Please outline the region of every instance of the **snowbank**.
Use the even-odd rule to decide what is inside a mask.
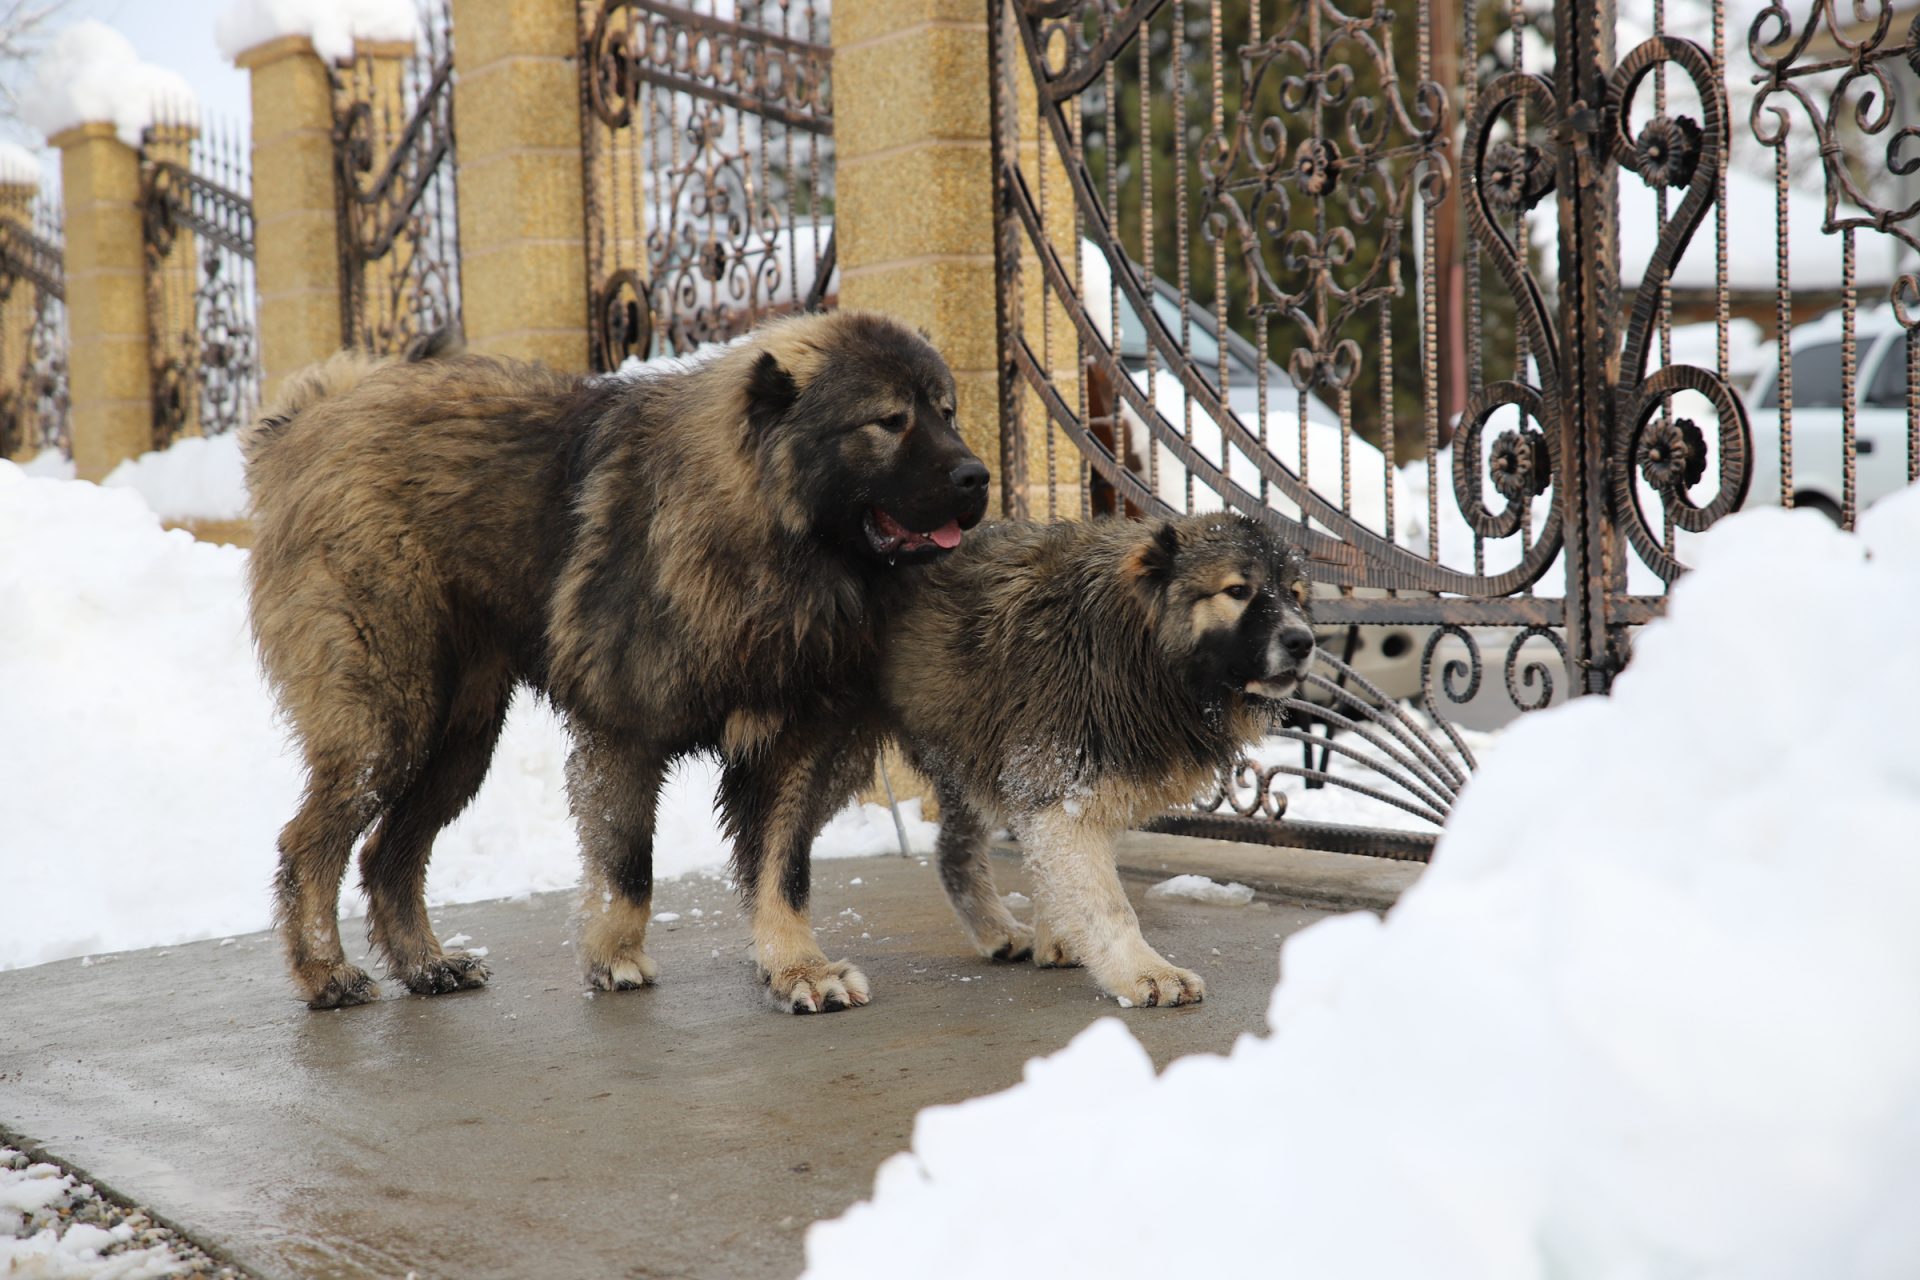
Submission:
[[[1463,797],[1430,871],[1384,922],[1363,914],[1324,921],[1288,941],[1264,1039],[1245,1037],[1230,1055],[1186,1057],[1158,1077],[1122,1021],[1104,1019],[1006,1093],[920,1114],[911,1150],[881,1165],[872,1200],[809,1232],[809,1278],[978,1276],[1004,1270],[1106,1276],[1623,1277],[1898,1277],[1920,1272],[1920,934],[1910,918],[1920,895],[1920,762],[1909,742],[1920,704],[1911,637],[1920,633],[1920,492],[1906,492],[1867,512],[1858,538],[1807,512],[1751,511],[1716,527],[1610,699],[1583,699],[1518,723]],[[1024,1205],[1008,1200],[1009,1162],[1045,1172]]]
[[[223,56],[236,60],[243,52],[286,36],[308,36],[320,57],[337,63],[352,59],[354,41],[417,43],[421,34],[420,19],[413,0],[233,0],[215,21],[214,38]]]
[[[21,470],[30,477],[67,480],[75,479],[75,466],[72,460],[55,448],[46,448],[21,465]]]
[[[63,30],[36,62],[32,82],[21,98],[25,121],[49,137],[79,124],[101,122],[114,124],[123,143],[139,147],[143,130],[157,121],[193,123],[198,119],[198,98],[187,81],[176,73],[143,61],[125,36],[102,22],[88,18]]]
[[[0,183],[15,185],[30,185],[37,188],[41,182],[42,172],[40,161],[31,151],[17,143],[0,138]]]
[[[245,515],[247,497],[238,434],[231,432],[209,438],[183,436],[168,448],[121,462],[102,482],[108,488],[131,488],[141,495],[148,507],[164,519],[176,521],[192,519],[235,520]]]
[[[0,771],[8,783],[0,856],[7,922],[0,930],[0,969],[86,954],[221,936],[266,928],[277,831],[294,810],[300,775],[253,657],[244,608],[245,552],[165,530],[133,490],[28,477],[11,463],[0,463]],[[429,874],[428,900],[442,904],[568,887],[578,882],[577,850],[561,781],[568,737],[545,706],[523,697],[513,707],[488,780],[468,811],[439,838]],[[655,873],[663,878],[722,865],[728,849],[711,808],[717,768],[699,759],[682,764],[661,798]],[[816,857],[891,852],[898,847],[890,815],[875,807],[841,814],[816,843]],[[916,849],[931,849],[935,830],[909,809],[909,833]],[[657,890],[656,906],[673,909],[677,890],[668,882]]]

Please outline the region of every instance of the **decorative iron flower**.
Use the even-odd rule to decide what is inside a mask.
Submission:
[[[708,281],[719,281],[725,272],[729,256],[727,247],[715,239],[702,246],[699,256],[702,274]]]
[[[1553,188],[1553,176],[1539,149],[1531,144],[1517,144],[1511,141],[1501,141],[1488,149],[1482,171],[1482,185],[1489,201],[1497,208],[1507,212],[1530,209]]]
[[[1330,194],[1338,183],[1338,151],[1333,143],[1324,139],[1310,138],[1302,142],[1296,152],[1294,160],[1295,171],[1302,188],[1307,194],[1318,197]]]
[[[1496,438],[1490,451],[1489,468],[1493,487],[1511,503],[1544,492],[1550,479],[1550,462],[1543,437],[1535,432],[1509,429]]]
[[[1701,429],[1690,419],[1678,418],[1657,424],[1643,436],[1637,451],[1636,460],[1647,483],[1660,493],[1689,489],[1703,477],[1706,466],[1706,443]]]
[[[1669,117],[1662,115],[1649,120],[1635,144],[1637,170],[1648,186],[1684,187],[1692,181],[1700,157],[1702,133],[1697,123],[1689,116]]]

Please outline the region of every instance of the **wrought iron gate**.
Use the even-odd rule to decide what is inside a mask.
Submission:
[[[684,353],[704,342],[726,340],[772,314],[824,305],[832,298],[834,269],[832,120],[826,4],[806,0],[742,0],[732,6],[660,3],[655,0],[582,0],[578,9],[590,338],[594,368],[609,371],[627,358]]]
[[[460,323],[461,309],[453,92],[454,60],[452,22],[447,0],[417,0],[421,34],[418,44],[394,47],[357,45],[353,61],[334,75],[334,148],[341,273],[342,345],[383,353],[397,352],[444,327]]]
[[[72,453],[69,417],[68,343],[63,264],[64,241],[57,203],[42,197],[20,210],[24,220],[0,216],[0,358],[7,362],[0,370],[0,459],[55,449],[70,458]]]
[[[261,386],[253,224],[247,149],[239,137],[210,126],[179,121],[158,123],[145,131],[142,150],[142,206],[149,322],[149,354],[153,407],[153,449],[164,449],[183,434],[218,435],[246,423],[258,406]]]
[[[1339,662],[1302,712],[1363,742],[1375,786],[1437,825],[1473,761],[1443,714],[1480,695],[1483,643],[1501,644],[1507,695],[1524,710],[1567,692],[1603,693],[1686,562],[1688,539],[1750,500],[1819,502],[1850,527],[1861,501],[1859,462],[1877,444],[1888,485],[1920,475],[1920,280],[1914,271],[1920,21],[1895,20],[1893,0],[1777,0],[1730,34],[1723,0],[1652,0],[1649,12],[1617,13],[1613,0],[1512,0],[997,0],[992,6],[1004,493],[1010,515],[1232,508],[1279,524],[1313,556],[1323,623],[1420,628],[1420,715],[1390,711]],[[1276,772],[1332,781],[1323,737],[1318,764],[1243,767],[1214,798],[1278,841]],[[1754,321],[1772,329],[1785,358],[1747,387],[1745,369]],[[1872,402],[1900,420],[1868,443],[1855,419]],[[1420,857],[1418,842],[1353,839],[1348,847]],[[1749,279],[1756,250],[1773,257],[1771,280]],[[1855,240],[1866,232],[1879,243],[1868,271]],[[1811,478],[1829,466],[1839,476],[1825,496]],[[1730,268],[1730,204],[1742,252]],[[1864,279],[1887,306],[1862,309]]]

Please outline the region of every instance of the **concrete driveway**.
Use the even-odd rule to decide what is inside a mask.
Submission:
[[[643,992],[588,996],[576,974],[562,895],[440,909],[437,928],[489,948],[496,975],[487,990],[427,999],[398,994],[363,1008],[312,1014],[291,998],[275,942],[262,935],[0,972],[0,1125],[172,1220],[194,1238],[263,1276],[790,1277],[801,1271],[804,1228],[866,1194],[878,1162],[908,1145],[915,1111],[1011,1085],[1028,1058],[1055,1050],[1100,1015],[1122,1016],[1160,1064],[1185,1052],[1225,1050],[1239,1033],[1260,1030],[1282,938],[1327,913],[1284,901],[1286,869],[1324,855],[1214,846],[1225,860],[1280,872],[1265,878],[1223,869],[1267,891],[1247,908],[1147,901],[1140,891],[1160,875],[1209,867],[1208,843],[1142,836],[1131,850],[1134,901],[1150,940],[1208,980],[1208,1002],[1194,1009],[1121,1011],[1079,971],[996,965],[972,957],[927,865],[898,857],[816,863],[815,914],[829,955],[861,958],[876,995],[870,1008],[801,1019],[765,1004],[745,949],[745,919],[720,881],[699,877],[661,885],[654,907],[681,916],[651,936],[663,984]],[[1381,906],[1417,869],[1362,858],[1310,866],[1308,898]],[[1009,1210],[1045,1183],[1038,1153],[1008,1152]],[[998,868],[1003,891],[1027,887],[1005,857]]]

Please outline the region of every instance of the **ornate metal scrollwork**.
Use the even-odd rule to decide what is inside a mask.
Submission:
[[[244,184],[244,172],[237,159],[237,142],[202,139],[197,132],[174,124],[149,135],[143,163],[141,200],[149,314],[150,372],[154,448],[164,448],[190,427],[205,435],[216,435],[243,425],[259,403],[261,373],[255,313],[253,215],[249,196],[228,183]]]
[[[1892,80],[1888,65],[1901,63],[1920,76],[1920,13],[1898,28],[1895,0],[1853,0],[1850,20],[1835,0],[1809,0],[1800,27],[1785,0],[1775,0],[1754,17],[1748,32],[1748,50],[1758,70],[1750,117],[1753,134],[1763,145],[1777,149],[1787,146],[1797,110],[1809,125],[1822,170],[1826,233],[1869,230],[1891,236],[1920,253],[1920,198],[1904,205],[1890,204],[1860,180],[1848,163],[1847,134],[1860,142],[1886,135],[1883,157],[1886,173],[1904,178],[1920,170],[1920,126],[1905,124],[1898,104],[1912,96]],[[1908,271],[1897,277],[1890,298],[1900,323],[1910,330],[1920,327],[1920,272]],[[1823,103],[1816,98],[1822,78],[1835,77]]]
[[[730,17],[656,0],[594,0],[580,9],[581,60],[592,343],[595,368],[610,368],[629,355],[687,351],[705,342],[727,340],[769,315],[821,303],[833,267],[832,232],[824,217],[831,190],[831,49],[816,28],[821,15],[810,2],[773,0]]]
[[[0,308],[6,308],[4,323],[24,314],[26,329],[18,365],[5,371],[4,393],[0,395],[0,458],[8,457],[23,447],[33,452],[54,448],[71,458],[70,401],[67,330],[61,240],[57,220],[43,206],[35,229],[0,218]],[[21,284],[30,288],[30,295],[19,294]]]
[[[445,0],[422,0],[424,47],[407,56],[363,52],[334,74],[334,179],[340,202],[339,247],[342,264],[342,328],[345,344],[383,353],[398,352],[443,327],[460,323],[460,301],[452,31]]]

